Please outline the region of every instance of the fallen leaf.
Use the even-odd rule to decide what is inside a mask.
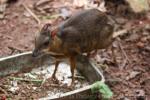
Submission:
[[[73,2],[73,6],[78,7],[83,7],[88,4],[88,0],[74,0]]]
[[[68,10],[69,9],[63,8],[62,7],[60,16],[64,18],[64,19],[68,18],[71,14],[72,13]]]
[[[141,89],[137,89],[136,91],[135,89],[135,95],[139,97],[144,96],[145,96],[145,91]]]
[[[132,71],[132,72],[128,74],[130,75],[126,77],[126,80],[129,80],[134,78],[141,73],[137,71]]]
[[[150,7],[149,6],[148,1],[150,0],[126,0],[129,4],[131,8],[132,8],[134,12],[137,12],[148,11]]]

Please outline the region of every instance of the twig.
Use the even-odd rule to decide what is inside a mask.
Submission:
[[[96,64],[93,63],[91,59],[90,62],[92,65],[93,66],[95,66],[96,70],[98,70],[99,73],[101,77],[101,82],[105,82],[105,78],[103,74],[103,72],[100,66],[99,69],[97,68]]]
[[[11,77],[8,79],[13,80],[24,81],[29,82],[33,82],[42,83],[43,81],[44,80],[33,79],[35,80],[31,79],[33,80],[29,79],[27,79],[14,77]]]
[[[50,84],[51,87],[57,87],[67,89],[72,89],[70,87],[58,84]]]
[[[75,79],[79,79],[84,80],[86,79],[82,76],[81,76],[77,75],[79,76],[74,76]],[[72,76],[70,76],[67,78],[72,78]]]
[[[61,88],[67,89],[65,88],[70,89],[69,87],[59,84],[52,84],[54,83],[48,85],[51,87],[55,87],[58,88],[56,87]],[[46,80],[45,78],[44,80],[40,86],[40,89],[43,85],[44,87],[44,83],[46,82]]]
[[[113,33],[113,38],[115,38],[128,32],[128,29],[122,29],[124,30],[120,30],[118,31]]]
[[[17,47],[11,46],[9,46],[7,47],[13,51],[10,53],[10,55],[14,53],[15,49],[16,50],[20,52],[24,51],[26,49],[22,49]]]
[[[53,1],[51,0],[40,0],[34,5],[36,6],[40,6],[47,3]]]
[[[41,23],[40,19],[28,8],[25,4],[22,4],[23,6],[30,14],[38,23],[39,25]]]
[[[114,79],[111,78],[109,79],[107,79],[106,82],[122,82],[124,80],[117,78],[112,78]]]
[[[125,67],[127,60],[130,65],[130,61],[125,51],[124,50],[120,41],[121,41],[120,38],[116,38],[118,42],[119,46],[120,49],[125,58],[125,61],[123,65],[122,69]]]

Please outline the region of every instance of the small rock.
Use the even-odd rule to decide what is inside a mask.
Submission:
[[[11,87],[9,90],[10,92],[15,93],[16,93],[16,91],[20,88],[18,87]]]
[[[73,83],[77,84],[78,82],[78,80],[74,80],[76,81]]]
[[[38,87],[33,87],[33,90],[36,90],[37,88]]]
[[[144,47],[144,43],[140,42],[139,41],[136,45],[140,48],[143,48]]]
[[[27,17],[30,17],[31,16],[26,10],[23,15]]]

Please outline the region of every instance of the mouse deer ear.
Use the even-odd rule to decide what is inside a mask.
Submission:
[[[45,34],[45,35],[50,32],[51,28],[51,24],[49,23],[48,23],[44,25],[41,30],[41,34]]]
[[[52,26],[50,25],[52,24],[48,23],[44,25],[42,29],[42,30],[46,30],[50,28]]]

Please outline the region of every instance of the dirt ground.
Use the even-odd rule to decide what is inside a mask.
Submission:
[[[148,25],[147,25],[143,27],[138,27],[133,30],[128,32],[129,33],[121,37],[121,42],[116,41],[114,44],[118,66],[115,65],[109,61],[107,61],[112,59],[112,58],[110,49],[106,51],[99,51],[99,54],[101,59],[100,63],[107,65],[104,69],[104,74],[108,80],[108,84],[114,93],[114,96],[112,100],[150,100],[150,46],[150,26]],[[40,12],[32,6],[38,1],[34,0],[19,0],[16,2],[8,5],[8,6],[5,12],[5,18],[1,20],[0,21],[0,57],[3,57],[14,54],[32,50],[34,46],[34,39],[40,28],[44,23],[52,22],[57,19],[54,19],[50,17],[48,17],[53,15],[57,12],[58,13],[62,6],[67,4],[64,3],[64,0],[60,0],[58,3],[58,0],[52,0],[50,4],[52,8],[47,10],[48,7],[42,8],[47,12]],[[22,4],[26,4],[40,19],[42,24],[38,25],[37,21],[31,16],[23,6]],[[124,16],[121,18],[123,18],[129,22],[134,19],[134,15],[128,15],[128,12],[127,14],[121,13],[123,11],[118,11],[116,15],[119,16]],[[123,54],[119,48],[119,43],[120,43],[121,47],[125,53],[127,57],[127,61],[129,62],[125,63],[126,59]],[[75,11],[74,8],[68,8],[71,11]],[[149,13],[148,11],[147,15],[147,17]],[[45,16],[47,17],[42,17]]]

